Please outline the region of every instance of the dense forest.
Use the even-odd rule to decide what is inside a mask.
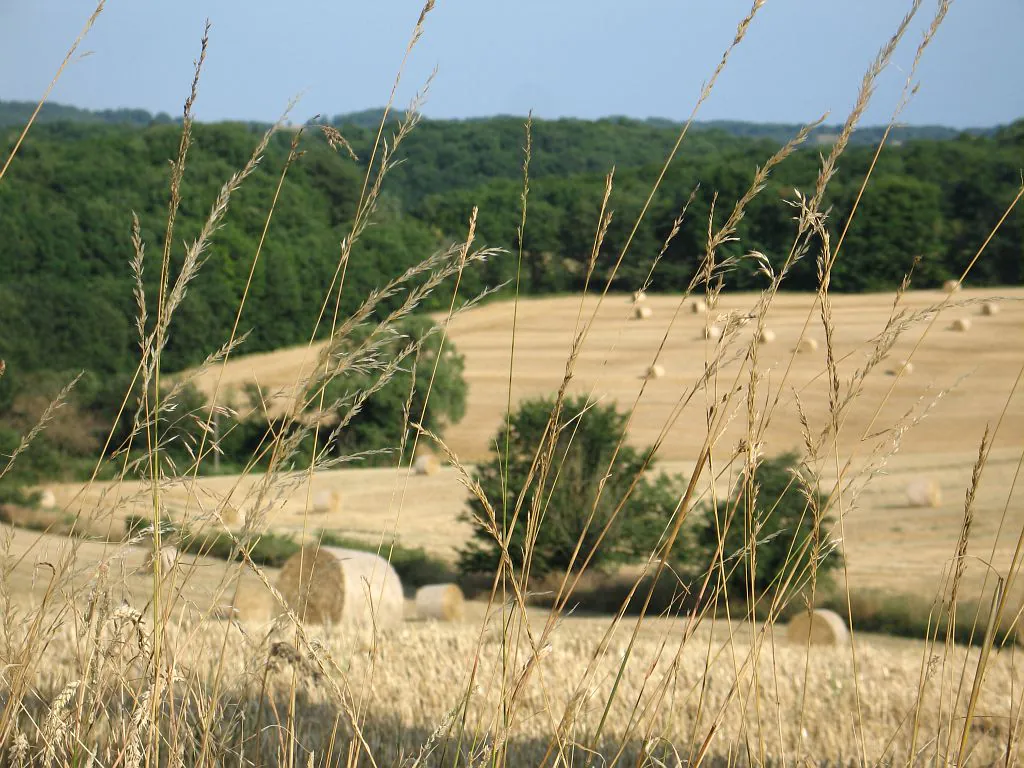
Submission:
[[[181,129],[171,118],[130,110],[96,113],[48,105],[0,186],[0,355],[11,374],[0,380],[0,411],[10,406],[16,392],[62,372],[85,369],[98,379],[88,396],[98,400],[117,377],[133,370],[138,352],[131,241],[132,213],[138,214],[147,255],[145,277],[152,304],[166,222],[170,160],[176,153]],[[838,291],[892,290],[917,255],[923,256],[914,285],[930,287],[961,271],[992,228],[1019,186],[1024,157],[1024,120],[993,131],[956,133],[947,129],[907,129],[883,152],[834,270],[832,288]],[[464,234],[471,209],[479,205],[477,243],[515,250],[521,208],[524,126],[518,117],[455,121],[423,120],[399,148],[400,162],[388,177],[373,225],[362,234],[347,270],[341,312],[352,312],[369,291]],[[615,261],[679,130],[667,121],[616,118],[596,121],[564,120],[533,122],[523,291],[537,293],[579,290],[592,243],[607,172],[615,167],[614,218],[596,268],[601,278]],[[329,146],[318,126],[308,126],[278,201],[241,323],[252,331],[244,351],[266,350],[307,341],[338,262],[339,243],[352,223],[375,133],[373,111],[330,120],[352,145],[358,161]],[[653,291],[677,291],[688,283],[703,251],[714,198],[718,217],[748,188],[754,172],[790,134],[787,126],[704,125],[689,135],[626,254],[615,288],[626,291],[640,286],[684,202],[697,190],[681,227],[654,276]],[[196,364],[226,340],[294,133],[290,130],[276,134],[259,169],[236,197],[199,278],[179,310],[164,360],[171,371]],[[221,184],[245,163],[266,126],[221,123],[196,125],[175,233],[175,265],[204,220]],[[793,240],[793,190],[811,190],[830,129],[823,129],[773,173],[767,186],[749,207],[733,249],[759,250],[777,262]],[[1024,213],[1010,216],[971,274],[976,284],[1018,284],[1024,280]],[[875,150],[863,131],[844,156],[829,193],[831,228],[841,229]],[[514,276],[514,260],[510,256],[481,263],[462,280],[464,296],[498,285]],[[6,158],[27,113],[25,104],[0,102],[0,150]],[[732,274],[726,289],[757,289],[765,278],[743,266]],[[788,289],[807,290],[816,286],[812,259],[791,274]],[[389,310],[401,297],[394,297],[380,307]],[[443,305],[439,294],[426,309]]]

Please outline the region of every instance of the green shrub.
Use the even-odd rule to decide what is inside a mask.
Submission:
[[[755,469],[752,483],[743,482],[737,493],[717,506],[710,502],[700,508],[697,536],[706,563],[711,563],[719,545],[720,531],[725,531],[722,554],[729,598],[733,600],[747,597],[750,584],[750,566],[754,565],[753,586],[756,596],[778,587],[792,574],[794,586],[799,587],[810,567],[816,543],[820,554],[816,567],[819,578],[824,577],[842,564],[841,554],[832,548],[827,535],[835,523],[829,515],[822,515],[816,523],[815,510],[824,510],[825,498],[806,476],[795,453],[786,453],[764,461]],[[748,520],[748,506],[752,507],[753,517]],[[751,547],[751,538],[756,539],[756,548]],[[754,504],[748,504],[752,493]],[[813,496],[814,505],[807,500]]]
[[[548,439],[548,423],[555,406],[554,397],[523,401],[490,443],[495,447],[490,459],[479,468],[477,479],[498,517],[498,526],[511,525],[509,551],[517,570],[524,566],[529,545],[529,519],[536,505],[543,515],[532,548],[531,573],[539,576],[571,566],[579,570],[589,553],[593,552],[588,568],[638,559],[652,552],[683,491],[678,479],[663,477],[653,482],[642,476],[631,490],[631,482],[643,472],[647,455],[626,444],[618,448],[628,417],[610,405],[595,404],[582,396],[564,401],[552,459],[553,465],[542,483],[538,473],[529,476],[536,452]],[[495,573],[502,552],[491,534],[481,526],[474,526],[474,537],[460,553],[459,568],[464,573]],[[475,497],[468,502],[473,516],[486,520],[487,512]],[[674,557],[686,562],[690,549],[680,539]],[[512,521],[518,497],[526,491],[519,517]],[[573,563],[577,542],[580,553]]]

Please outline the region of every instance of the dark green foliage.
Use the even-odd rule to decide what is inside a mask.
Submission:
[[[710,563],[722,540],[722,556],[729,599],[738,600],[748,595],[751,584],[756,595],[781,588],[791,575],[790,589],[806,584],[816,541],[820,558],[817,564],[818,577],[823,578],[842,563],[840,554],[832,549],[829,534],[835,520],[824,514],[816,525],[815,512],[805,496],[806,489],[796,478],[803,473],[796,453],[786,453],[764,461],[755,469],[753,483],[742,482],[738,493],[716,507],[709,503],[700,509],[702,519],[695,532],[706,562]],[[816,498],[818,511],[824,508],[825,499],[815,487],[812,491]],[[751,562],[754,566],[752,580],[750,572]]]
[[[497,448],[491,459],[478,468],[478,479],[497,516],[499,529],[511,528],[509,553],[517,569],[523,568],[529,525],[535,506],[541,517],[530,565],[531,573],[539,576],[569,567],[578,541],[582,546],[573,567],[578,569],[597,544],[605,524],[611,524],[589,564],[593,567],[640,558],[652,551],[682,492],[676,479],[649,480],[643,476],[630,491],[634,478],[643,471],[645,454],[626,444],[615,452],[626,425],[626,415],[617,411],[614,405],[589,405],[585,397],[568,398],[560,415],[559,430],[550,470],[541,487],[538,474],[529,479],[536,450],[545,443],[546,427],[556,402],[551,397],[522,402],[491,443]],[[501,552],[490,533],[477,526],[474,537],[460,555],[460,569],[464,572],[495,572]],[[487,519],[483,505],[475,498],[469,503],[473,517]],[[526,487],[523,509],[513,523],[517,498]],[[677,557],[686,560],[682,541]],[[606,474],[607,479],[598,501],[598,491]]]
[[[385,362],[394,361],[411,343],[420,342],[419,351],[405,358],[396,374],[366,401],[340,434],[332,449],[335,455],[345,455],[360,451],[398,448],[403,438],[403,410],[409,405],[409,420],[441,435],[448,425],[459,423],[465,412],[467,387],[463,377],[464,361],[450,339],[445,339],[442,352],[442,335],[429,317],[412,316],[399,322],[380,347],[378,356]],[[366,371],[350,371],[332,381],[326,388],[325,403],[341,402],[340,416],[347,417],[359,393],[377,385],[383,372],[377,369]],[[351,335],[347,348],[353,351],[366,341],[373,329],[364,326]],[[424,411],[429,392],[429,405]]]
[[[364,541],[348,538],[325,530],[320,532],[320,543],[324,546],[331,546],[375,553],[389,560],[405,588],[414,589],[428,584],[447,583],[455,580],[457,574],[449,563],[428,553],[420,547],[408,547],[398,544],[384,543],[378,551],[378,546],[369,544]]]

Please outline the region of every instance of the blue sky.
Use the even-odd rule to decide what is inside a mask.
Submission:
[[[274,119],[293,95],[303,94],[295,119],[353,111],[384,104],[422,0],[111,0],[82,48],[91,54],[74,62],[51,99],[88,108],[136,107],[179,114],[206,17],[212,22],[210,55],[196,112],[199,119]],[[741,0],[438,0],[398,94],[403,105],[436,66],[438,74],[424,112],[433,118],[535,113],[542,117],[655,116],[685,118],[751,2]],[[830,122],[841,122],[851,106],[865,68],[910,5],[902,0],[768,0],[699,118],[801,123],[831,110]],[[964,127],[1000,124],[1024,116],[1024,65],[1021,61],[1024,0],[957,0],[918,72],[922,90],[904,114],[904,122]],[[94,4],[90,0],[0,0],[0,99],[37,100]],[[886,123],[905,79],[918,42],[935,9],[927,1],[884,78],[863,124]]]

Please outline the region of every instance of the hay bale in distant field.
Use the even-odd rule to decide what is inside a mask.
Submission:
[[[332,547],[309,545],[290,557],[282,568],[276,585],[292,610],[307,624],[341,625],[364,628],[374,626],[380,629],[390,629],[401,623],[404,605],[404,595],[399,577],[387,560],[371,553]]]
[[[992,316],[998,314],[1000,310],[998,303],[991,301],[986,301],[981,304],[980,310],[980,314],[984,316]]]
[[[641,290],[642,291],[637,291],[632,294],[632,303],[637,304],[647,301],[647,296],[645,292]]]
[[[147,554],[139,571],[144,574],[150,574],[154,573],[158,559],[159,559],[160,570],[161,574],[167,574],[175,567],[178,557],[178,552],[176,548],[172,546],[163,546],[157,551],[150,550]]]
[[[648,368],[644,378],[649,380],[652,379],[659,379],[664,377],[666,373],[664,367],[659,364],[654,364]]]
[[[886,372],[890,375],[911,375],[914,371],[914,366],[912,362],[905,360],[900,360],[895,366]]]
[[[428,476],[437,474],[441,468],[440,462],[437,456],[433,454],[425,453],[416,457],[413,465],[413,469],[416,475],[424,475]]]
[[[53,509],[57,506],[57,502],[55,494],[51,489],[47,488],[42,491],[38,502],[38,506],[43,509]]]
[[[817,609],[810,612],[803,611],[796,615],[789,623],[787,627],[787,640],[794,645],[821,645],[836,646],[848,641],[849,635],[845,621],[835,612],[825,609]]]
[[[246,518],[244,510],[240,510],[230,503],[225,503],[220,510],[221,519],[226,526],[233,527],[239,527],[244,526]]]
[[[455,583],[426,585],[417,590],[415,598],[416,611],[420,618],[442,621],[460,621],[464,616],[464,596],[462,591]]]
[[[762,328],[758,335],[758,343],[763,344],[768,344],[772,343],[776,340],[776,336],[775,332],[767,328]]]
[[[642,320],[651,318],[653,315],[653,311],[649,306],[643,305],[634,305],[634,319]]]
[[[707,308],[706,302],[702,299],[693,299],[690,304],[691,311],[693,314],[697,314],[706,312]]]
[[[941,487],[933,480],[922,478],[910,482],[905,489],[906,498],[910,506],[926,508],[935,508],[942,505],[942,496]]]
[[[340,492],[336,490],[328,491],[325,490],[318,493],[314,496],[312,505],[310,511],[315,514],[333,514],[341,511],[342,505]]]
[[[966,332],[970,329],[972,324],[970,318],[956,318],[950,326],[951,330],[959,332]]]
[[[799,341],[795,351],[799,354],[805,354],[817,351],[819,347],[818,341],[813,338],[805,337]]]
[[[943,286],[943,290],[947,293],[953,293],[957,292],[961,290],[961,284],[959,280],[952,279],[944,282]]]
[[[721,338],[722,334],[722,328],[716,324],[711,324],[704,327],[703,337],[708,340],[717,340]]]

